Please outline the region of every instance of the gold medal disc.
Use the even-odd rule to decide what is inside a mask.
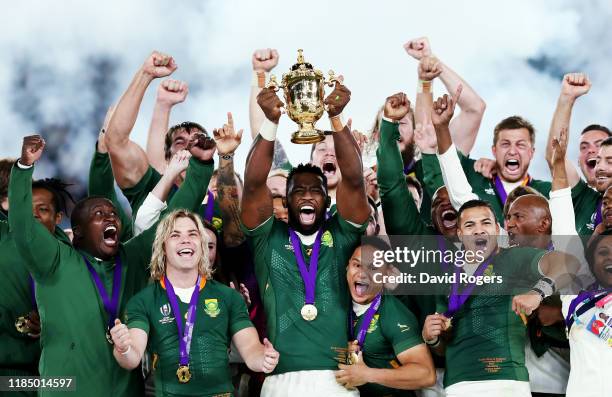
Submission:
[[[302,307],[301,311],[301,315],[303,319],[307,321],[311,321],[315,319],[317,316],[318,312],[316,307],[312,304],[306,304]]]
[[[31,329],[26,325],[26,320],[27,320],[25,316],[20,316],[15,322],[15,326],[18,332],[24,334],[30,333]]]
[[[187,383],[190,381],[191,377],[191,373],[189,367],[190,366],[181,365],[177,370],[176,374],[179,382],[182,383]]]

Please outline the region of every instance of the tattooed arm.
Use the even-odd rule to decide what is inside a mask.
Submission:
[[[239,245],[246,239],[240,228],[240,197],[237,178],[234,171],[234,167],[233,156],[228,156],[220,155],[217,179],[217,184],[218,198],[223,220],[223,239],[226,247],[234,247]]]

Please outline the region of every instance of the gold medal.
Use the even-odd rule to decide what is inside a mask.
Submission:
[[[307,321],[311,321],[315,319],[317,316],[318,312],[316,307],[312,304],[306,304],[302,307],[301,311],[301,315],[303,319]]]
[[[448,318],[446,321],[445,326],[445,330],[447,330],[451,328],[452,326],[452,318]]]
[[[105,335],[106,339],[109,344],[113,345],[114,343],[111,336],[110,331],[108,328],[105,333]]]
[[[355,352],[353,351],[349,353],[348,360],[348,364],[350,365],[354,365],[358,363],[359,359],[358,358],[358,354]]]
[[[20,316],[15,322],[15,326],[18,332],[24,334],[30,333],[31,329],[26,325],[27,317],[25,316]]]
[[[191,377],[191,373],[189,367],[190,366],[182,365],[178,367],[176,374],[179,382],[182,383],[187,383],[190,381]]]

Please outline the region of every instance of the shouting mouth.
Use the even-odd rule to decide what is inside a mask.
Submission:
[[[474,240],[475,245],[478,250],[485,251],[487,247],[488,243],[488,239],[484,237],[479,237]]]
[[[366,282],[360,281],[356,281],[355,283],[354,281],[354,286],[355,294],[359,297],[363,297],[367,295],[369,288],[369,284]]]
[[[306,205],[302,205],[299,209],[299,213],[300,223],[303,225],[311,225],[315,223],[316,216],[315,209],[312,205],[304,204]]]
[[[441,215],[442,223],[443,227],[446,229],[451,229],[456,227],[457,225],[457,214],[454,210],[450,209],[448,209],[443,211]]]
[[[111,224],[106,227],[103,232],[103,240],[105,245],[112,247],[116,246],[118,242],[117,230],[116,226]]]
[[[595,168],[597,161],[596,157],[590,157],[592,158],[588,158],[585,163],[587,167],[587,169],[592,170]]]
[[[329,178],[336,175],[337,167],[336,163],[334,162],[325,162],[322,167],[322,170],[327,179],[328,178]]]
[[[520,169],[520,161],[517,159],[507,159],[505,163],[505,168],[511,173],[517,173]]]

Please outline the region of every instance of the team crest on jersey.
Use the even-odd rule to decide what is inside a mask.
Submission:
[[[329,230],[328,230],[324,232],[321,238],[321,241],[322,245],[329,247],[333,247],[333,239],[332,235]]]
[[[215,318],[220,312],[220,310],[217,299],[205,299],[204,304],[204,310],[206,314],[213,318]]]
[[[485,270],[483,274],[485,276],[495,276],[495,274],[493,270],[493,264],[489,264],[487,268]]]
[[[484,190],[486,194],[493,195],[495,195],[495,192],[493,188],[487,188]]]
[[[174,318],[170,317],[171,311],[171,307],[168,303],[163,305],[159,308],[161,314],[162,314],[163,318],[158,321],[162,324],[165,324],[174,322]]]
[[[222,219],[218,217],[213,217],[211,222],[217,231],[221,231],[223,223]]]
[[[372,319],[368,328],[367,333],[371,333],[375,331],[378,327],[379,314],[375,314]]]

